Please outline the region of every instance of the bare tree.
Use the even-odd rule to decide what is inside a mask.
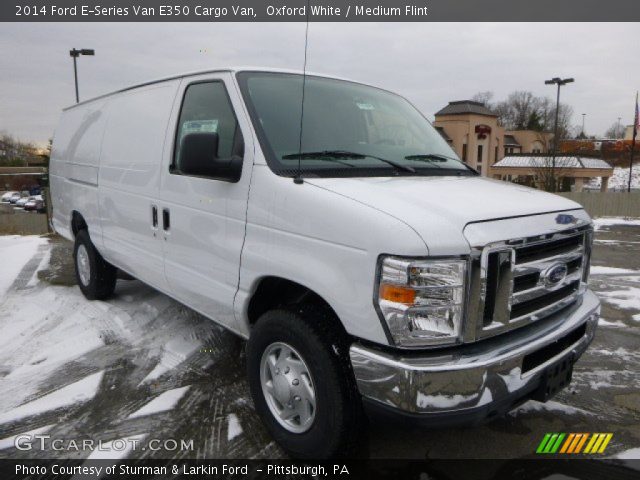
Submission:
[[[616,139],[620,139],[624,138],[625,128],[620,122],[615,122],[606,130],[605,135],[606,138]]]
[[[492,105],[491,100],[493,99],[494,93],[490,91],[482,91],[484,92],[479,92],[474,95],[470,100],[475,101],[481,103],[487,107],[488,108],[492,109]]]
[[[555,160],[549,155],[533,157],[531,166],[534,173],[534,179],[537,187],[548,192],[555,192],[562,191],[562,187],[563,179],[568,176],[572,162],[572,157],[560,156],[556,156]]]
[[[509,130],[531,130],[545,132],[552,132],[554,128],[556,104],[554,100],[548,97],[538,97],[528,91],[513,91],[505,100],[495,103],[491,103],[493,96],[492,92],[487,91],[478,93],[471,98],[482,103],[498,115],[500,124]],[[573,108],[565,104],[560,104],[558,127],[559,138],[567,138],[571,132],[571,120],[573,113]]]

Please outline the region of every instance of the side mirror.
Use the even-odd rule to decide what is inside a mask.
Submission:
[[[201,176],[223,181],[234,183],[238,182],[240,178],[242,169],[242,158],[237,156],[233,156],[229,158],[221,159],[217,157],[219,142],[219,137],[217,133],[190,133],[185,136],[182,141],[178,166],[181,173],[188,175]]]

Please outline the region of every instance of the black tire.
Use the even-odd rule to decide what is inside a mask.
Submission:
[[[278,444],[293,458],[348,458],[362,455],[366,447],[366,417],[363,412],[361,397],[357,389],[348,354],[349,341],[333,314],[312,306],[302,306],[296,309],[269,311],[261,316],[252,330],[247,347],[247,364],[249,384],[257,413]],[[275,342],[283,342],[294,348],[304,360],[313,378],[316,402],[315,418],[309,429],[302,433],[293,433],[282,426],[271,411],[263,393],[260,370],[262,356],[266,349]]]
[[[109,298],[113,293],[115,288],[117,277],[117,268],[105,261],[92,243],[87,230],[81,230],[76,235],[73,255],[76,280],[82,292],[87,299],[92,300],[103,300]],[[88,257],[89,275],[88,282],[83,282],[79,271],[78,250],[82,247],[85,249]]]

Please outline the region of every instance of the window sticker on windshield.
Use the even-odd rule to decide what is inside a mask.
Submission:
[[[357,106],[362,110],[373,110],[375,109],[373,105],[369,103],[356,103]]]
[[[211,119],[209,120],[195,120],[183,122],[182,131],[183,136],[192,133],[217,133],[218,123],[218,119]]]

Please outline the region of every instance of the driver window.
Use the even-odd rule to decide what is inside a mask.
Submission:
[[[229,158],[233,155],[236,135],[240,135],[235,115],[224,85],[221,81],[212,81],[192,84],[188,86],[185,92],[178,123],[174,156],[174,164],[180,169],[179,160],[182,141],[187,134],[200,132],[218,134],[218,152],[214,152],[218,158]]]

